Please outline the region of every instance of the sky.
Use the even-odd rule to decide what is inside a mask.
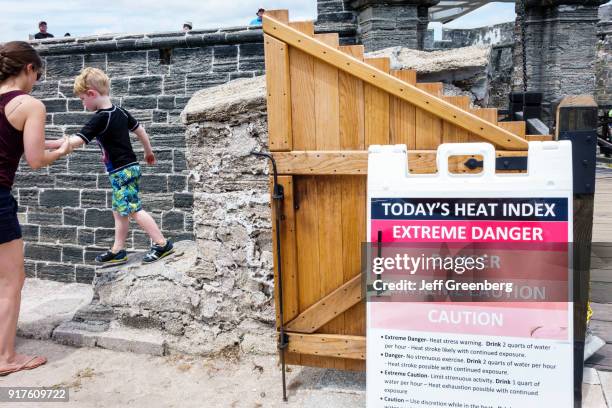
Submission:
[[[64,0],[60,1],[40,0],[0,0],[0,41],[24,39],[38,31],[37,24],[41,19],[48,22],[48,31],[59,37],[68,32],[75,36],[108,33],[139,33],[161,31],[180,30],[184,21],[192,21],[195,28],[212,28],[245,25],[251,20],[259,7],[280,9],[289,8],[291,20],[316,19],[316,0],[150,0],[146,1],[130,0],[105,0],[102,8],[97,1]],[[456,28],[471,28],[514,20],[514,3],[492,3],[447,25]]]

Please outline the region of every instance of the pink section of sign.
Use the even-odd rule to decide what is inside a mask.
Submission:
[[[568,223],[564,221],[559,222],[519,221],[447,221],[399,220],[371,220],[371,242],[378,242],[378,231],[382,231],[382,242],[516,242],[567,242],[568,236]]]
[[[486,304],[482,304],[414,303],[403,303],[399,302],[381,303],[374,302],[369,304],[370,310],[370,327],[385,329],[481,335],[532,338],[568,341],[570,337],[568,318],[568,304],[564,302],[539,304],[530,304],[531,307],[493,308]]]

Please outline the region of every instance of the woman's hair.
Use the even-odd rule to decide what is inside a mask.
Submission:
[[[32,64],[34,69],[40,69],[43,65],[42,61],[36,50],[31,45],[26,42],[20,41],[11,41],[0,46],[0,82],[4,81],[9,78],[18,75],[28,64]]]

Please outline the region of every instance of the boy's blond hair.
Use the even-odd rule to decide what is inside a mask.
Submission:
[[[76,96],[84,93],[89,89],[93,89],[97,91],[102,95],[109,95],[110,81],[109,77],[101,70],[97,68],[88,67],[83,69],[79,75],[75,78],[74,85],[74,92]]]

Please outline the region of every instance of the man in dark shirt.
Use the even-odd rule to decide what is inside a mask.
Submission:
[[[36,39],[40,39],[53,38],[54,36],[50,33],[47,32],[47,23],[44,21],[40,21],[39,24],[39,32],[33,37]]]

